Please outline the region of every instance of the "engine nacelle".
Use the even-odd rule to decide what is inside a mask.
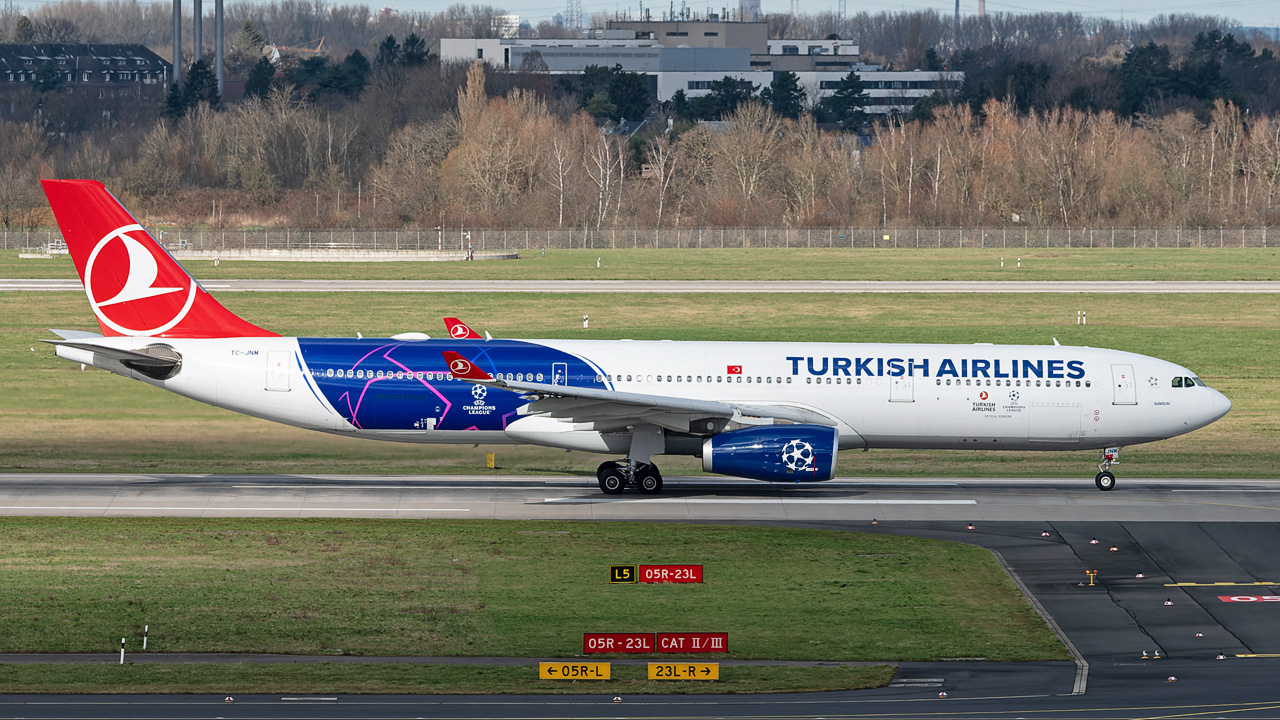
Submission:
[[[835,427],[797,424],[753,427],[714,435],[703,442],[703,471],[769,481],[796,482],[829,480],[834,476],[837,458],[839,433]]]

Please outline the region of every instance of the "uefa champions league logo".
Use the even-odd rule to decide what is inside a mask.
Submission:
[[[1010,403],[1015,404],[1019,401],[1020,395],[1018,391],[1013,391],[1009,393],[1009,399]]]
[[[481,404],[485,400],[487,393],[486,387],[482,385],[474,385],[472,388],[471,393],[476,403]]]
[[[815,459],[815,452],[809,443],[796,439],[788,442],[784,447],[782,453],[782,459],[788,471],[804,471],[811,470]]]

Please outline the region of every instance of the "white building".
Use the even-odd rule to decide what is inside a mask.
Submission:
[[[811,105],[832,94],[849,72],[858,72],[871,100],[866,111],[876,114],[908,112],[916,101],[937,91],[948,93],[958,89],[964,78],[963,73],[923,71],[887,72],[877,65],[865,65],[858,60],[859,46],[848,40],[770,40],[761,44],[763,23],[665,23],[629,22],[627,27],[593,30],[587,39],[529,39],[513,38],[467,39],[445,38],[440,41],[440,54],[443,62],[481,60],[498,70],[546,72],[552,74],[580,74],[587,66],[621,66],[623,70],[648,75],[655,98],[665,103],[680,89],[689,99],[708,94],[711,82],[728,77],[749,81],[760,90],[770,85],[776,72],[795,71]],[[738,36],[752,39],[751,47],[730,46]],[[716,34],[716,27],[726,28],[727,32]]]

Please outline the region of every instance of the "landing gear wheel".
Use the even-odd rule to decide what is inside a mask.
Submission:
[[[609,471],[614,470],[620,471],[622,468],[622,464],[615,461],[608,461],[601,463],[597,470],[597,479],[602,482],[605,476]]]
[[[661,491],[663,484],[662,478],[656,466],[652,464],[648,464],[637,470],[636,483],[638,490],[643,494],[656,494]]]
[[[1102,491],[1109,491],[1115,488],[1116,480],[1115,476],[1108,471],[1103,471],[1098,473],[1095,479],[1095,483],[1098,489]]]
[[[618,468],[613,468],[603,473],[599,478],[599,485],[601,490],[606,494],[619,494],[623,492],[626,486],[626,479],[623,470]]]

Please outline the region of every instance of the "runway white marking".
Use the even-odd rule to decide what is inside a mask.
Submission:
[[[306,512],[471,512],[471,508],[416,508],[412,507],[384,508],[314,507],[253,507],[196,505],[190,506],[25,506],[9,505],[0,506],[0,510],[42,510],[46,511],[73,510],[81,511],[86,510],[113,511],[121,510],[134,511],[225,511],[248,512],[281,512],[285,511]]]
[[[544,498],[544,504],[567,503],[619,503],[678,504],[839,504],[864,505],[977,505],[976,500],[957,500],[867,499],[810,498],[657,498]]]

